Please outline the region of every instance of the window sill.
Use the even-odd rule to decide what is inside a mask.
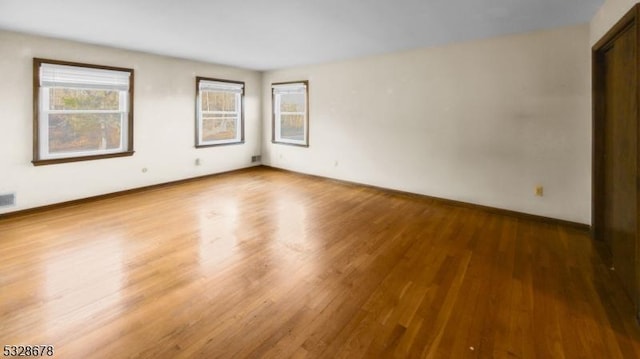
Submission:
[[[50,159],[38,160],[33,159],[32,164],[35,166],[39,166],[56,164],[72,162],[87,161],[111,158],[132,156],[134,153],[134,151],[125,151],[127,152],[122,152],[106,154],[86,156],[63,158]]]
[[[272,140],[272,143],[275,144],[291,146],[301,147],[308,148],[309,146],[309,144],[299,144],[286,142],[282,142],[274,140]]]
[[[242,141],[234,142],[223,143],[215,144],[201,144],[195,145],[195,148],[202,148],[215,147],[231,145],[240,145],[245,143],[243,139]]]

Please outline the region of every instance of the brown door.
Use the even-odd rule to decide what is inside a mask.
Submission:
[[[637,130],[635,104],[635,90],[637,85],[635,81],[635,29],[630,28],[619,36],[604,55],[605,77],[604,156],[604,237],[611,250],[613,265],[630,293],[635,296],[635,268],[636,208],[636,178]]]
[[[596,191],[600,198],[593,210],[599,213],[593,218],[600,221],[597,225],[600,238],[606,242],[611,254],[611,263],[637,308],[639,298],[637,250],[638,218],[637,199],[638,148],[637,75],[637,27],[635,19],[616,32],[607,43],[597,50],[594,75],[602,78],[596,79],[596,92],[601,91],[594,99],[596,107],[600,106],[600,118],[596,118],[595,136],[599,137],[599,147],[596,143],[600,164],[599,178],[594,178],[595,183],[600,187]]]

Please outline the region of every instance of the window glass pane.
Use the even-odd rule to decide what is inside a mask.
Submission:
[[[119,110],[119,91],[111,90],[80,89],[62,88],[49,88],[49,94],[50,98],[49,105],[49,110]]]
[[[281,138],[291,140],[304,141],[304,115],[281,115]]]
[[[71,152],[78,152],[117,149],[121,147],[121,114],[117,113],[99,114],[49,114],[49,153],[54,154],[59,154]]]
[[[224,140],[237,139],[237,122],[238,116],[231,114],[203,114],[202,123],[202,141],[208,142],[209,141]]]
[[[201,147],[237,143],[241,143],[243,139],[242,103],[244,83],[230,82],[223,80],[216,80],[196,77],[197,92],[196,135],[196,147]]]
[[[203,111],[236,111],[236,93],[213,91],[201,91],[201,106]]]
[[[280,112],[305,112],[305,94],[300,93],[298,94],[282,94],[280,98]]]

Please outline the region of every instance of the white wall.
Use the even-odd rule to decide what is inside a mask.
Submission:
[[[307,173],[585,223],[590,223],[590,70],[589,45],[613,15],[629,9],[609,10],[623,0],[609,0],[595,17],[591,29],[586,25],[320,65],[264,73],[79,43],[0,31],[0,158],[0,194],[17,192],[18,206],[0,209],[2,213],[250,166],[250,156],[262,152],[264,164]],[[37,57],[135,68],[136,73],[135,108],[135,156],[37,167],[32,165],[32,57]],[[245,144],[199,149],[193,148],[195,75],[246,81]],[[311,147],[305,148],[271,144],[270,82],[310,79]],[[545,197],[539,198],[532,194],[536,184],[545,185]],[[202,158],[203,166],[194,166],[195,158]]]
[[[236,169],[251,166],[250,157],[260,153],[260,131],[261,73],[221,66],[53,39],[0,31],[0,135],[0,194],[16,192],[18,206],[0,209],[0,213],[8,212],[133,188]],[[134,113],[134,156],[36,167],[32,165],[32,57],[133,68],[135,72]],[[246,81],[245,144],[199,149],[194,148],[195,75],[242,81]],[[202,159],[202,166],[195,166],[195,158]],[[149,168],[144,174],[141,168]]]
[[[637,2],[637,0],[606,0],[605,2],[595,15],[591,22],[591,29],[590,41],[592,45],[605,35],[607,31],[631,9]]]
[[[590,224],[590,177],[591,145],[589,25],[571,27],[342,62],[267,72],[263,77],[263,163],[276,167],[317,175]],[[271,113],[270,82],[310,80],[310,148],[271,144]],[[545,194],[542,198],[533,196],[536,184],[544,185]]]

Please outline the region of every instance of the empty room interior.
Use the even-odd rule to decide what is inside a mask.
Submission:
[[[297,1],[293,0],[80,1],[0,0],[0,343],[4,357],[113,358],[640,358],[640,190],[640,106],[640,5],[630,0]]]

